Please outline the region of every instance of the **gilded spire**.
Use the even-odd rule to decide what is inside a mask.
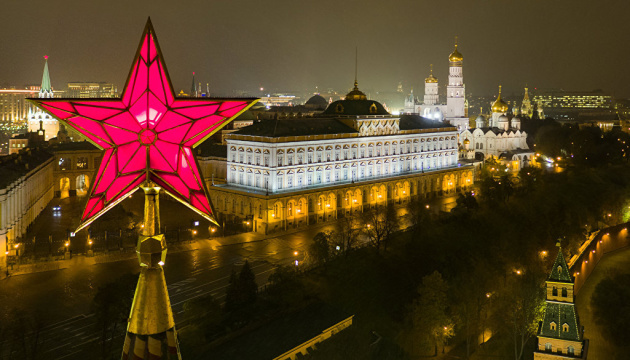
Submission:
[[[353,90],[346,95],[345,100],[367,100],[367,96],[362,92],[359,90],[358,85],[357,77],[358,71],[358,47],[356,47],[355,50],[355,77],[354,86]]]
[[[48,57],[48,55],[44,56],[45,62],[41,86],[41,90],[43,91],[50,92],[52,91],[49,73],[48,65],[47,61]]]

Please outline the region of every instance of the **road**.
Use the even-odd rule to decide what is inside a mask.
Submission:
[[[78,261],[66,269],[14,276],[0,281],[0,314],[23,313],[28,318],[40,319],[43,329],[40,334],[41,344],[38,349],[41,358],[52,359],[82,359],[91,357],[98,345],[100,334],[95,325],[96,320],[90,308],[94,295],[99,287],[125,274],[140,272],[137,259],[133,259],[97,264]],[[247,260],[251,262],[258,285],[264,285],[275,266],[292,264],[294,260],[302,260],[309,243],[319,231],[336,229],[336,223],[332,222],[324,225],[309,227],[293,233],[267,237],[262,241],[251,233],[241,234],[227,242],[221,238],[198,241],[199,245],[197,250],[168,253],[164,270],[176,322],[180,327],[187,322],[182,313],[182,305],[187,300],[209,294],[221,301],[224,296],[232,268],[238,268]],[[12,347],[18,346],[15,339],[5,335],[0,343],[0,359],[11,358]],[[431,207],[437,210],[447,210],[454,206],[455,197],[432,200]],[[398,208],[399,214],[404,216],[405,208]]]

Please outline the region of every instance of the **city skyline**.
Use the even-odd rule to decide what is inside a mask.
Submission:
[[[168,34],[186,29],[187,36],[182,39],[167,36],[162,41],[176,90],[189,90],[193,70],[203,88],[208,81],[212,94],[228,94],[235,90],[253,90],[262,87],[271,91],[301,91],[334,89],[344,91],[352,86],[354,74],[354,48],[359,48],[358,76],[361,89],[394,92],[400,81],[406,94],[411,87],[420,90],[432,64],[440,83],[444,84],[448,68],[447,60],[457,35],[466,70],[467,92],[472,95],[497,95],[497,85],[502,84],[505,94],[519,93],[526,84],[531,88],[562,88],[568,90],[591,90],[601,88],[617,97],[630,97],[626,85],[630,79],[628,72],[619,72],[628,50],[617,45],[627,25],[622,21],[614,21],[624,13],[619,7],[593,7],[585,2],[543,4],[539,7],[527,4],[500,5],[493,1],[482,4],[458,2],[449,5],[427,4],[405,1],[392,5],[371,1],[359,7],[352,1],[342,3],[326,2],[299,4],[278,1],[261,7],[249,0],[238,3],[207,4],[200,2],[183,9],[157,2],[149,15],[141,2],[130,7],[66,2],[67,6],[43,2],[6,4],[4,8],[14,15],[0,26],[4,34],[0,46],[5,50],[0,56],[0,84],[20,86],[39,83],[44,55],[49,55],[53,86],[59,89],[72,81],[107,81],[122,87],[125,79],[119,75],[130,59],[113,53],[122,54],[132,52],[136,40],[130,35],[138,31],[138,25],[151,16],[157,28]],[[35,18],[37,26],[20,26]]]

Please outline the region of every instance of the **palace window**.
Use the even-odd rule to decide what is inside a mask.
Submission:
[[[348,150],[344,150],[344,160],[347,160],[348,158]]]
[[[265,166],[269,166],[269,156],[265,156],[264,159],[264,164]]]
[[[550,343],[546,343],[545,346],[545,351],[550,352],[552,351],[552,344]]]
[[[278,166],[282,166],[283,159],[282,156],[278,156]]]
[[[300,166],[303,162],[303,156],[302,154],[298,154],[298,163]]]
[[[564,325],[563,323],[562,330],[564,332],[568,332],[569,330],[569,326],[566,322]]]
[[[297,179],[298,183],[298,187],[301,187],[302,186],[302,182],[303,178],[302,180],[303,175],[299,174],[301,175],[298,175]]]
[[[309,173],[307,176],[307,184],[310,185],[312,184],[312,174]]]
[[[556,324],[555,322],[551,322],[550,325],[550,330],[555,331],[556,329]]]
[[[247,163],[250,164],[252,163],[252,159],[251,155],[248,155],[247,158]]]
[[[260,165],[260,156],[256,156],[256,165]]]
[[[312,153],[308,153],[308,163],[312,163]]]
[[[558,296],[558,291],[556,287],[554,286],[552,289],[552,296]]]
[[[293,176],[289,175],[288,177],[287,175],[287,187],[290,188],[293,186]]]
[[[277,187],[278,189],[282,189],[283,187],[283,177],[284,176],[280,175],[278,177],[278,182]]]
[[[567,289],[568,288],[564,287],[562,289],[562,297],[568,297],[568,294]]]
[[[244,156],[245,155],[241,154],[239,156],[239,161],[240,163],[244,163]]]
[[[568,346],[567,350],[567,354],[571,356],[574,356],[575,354],[575,350],[573,346]]]
[[[293,165],[292,163],[293,157],[290,155],[288,155],[287,158],[287,162],[289,166]]]
[[[326,178],[326,182],[330,182],[330,171],[326,171],[326,175],[325,173]]]
[[[87,169],[88,165],[88,159],[85,157],[80,157],[77,159],[76,168],[79,169]]]

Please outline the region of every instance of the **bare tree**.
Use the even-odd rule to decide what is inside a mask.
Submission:
[[[372,245],[380,252],[381,246],[386,252],[388,243],[394,232],[398,231],[400,226],[398,218],[394,208],[391,206],[380,206],[363,213],[363,232],[367,237]]]
[[[360,222],[356,215],[350,214],[340,219],[339,224],[339,231],[333,234],[333,240],[335,247],[339,246],[339,250],[343,251],[346,257],[350,251],[357,241],[359,233],[360,226]]]

